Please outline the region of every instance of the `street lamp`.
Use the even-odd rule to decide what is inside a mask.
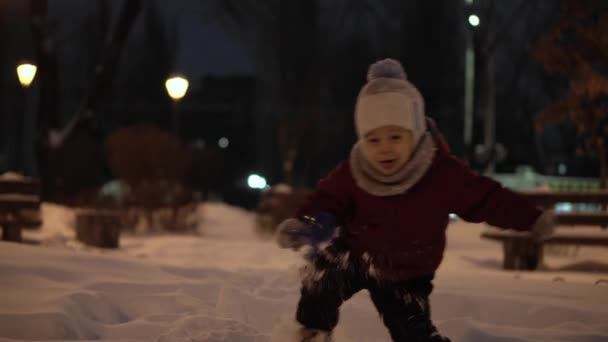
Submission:
[[[33,148],[30,144],[33,139],[29,139],[30,130],[28,128],[28,118],[32,117],[30,111],[31,105],[28,106],[29,101],[28,100],[28,89],[32,83],[35,77],[37,69],[36,65],[28,63],[21,63],[16,67],[17,76],[22,88],[23,108],[23,115],[16,117],[16,130],[15,137],[17,146],[16,151],[17,150],[14,168],[21,172],[33,174],[35,167],[35,161],[31,159]]]
[[[471,26],[476,27],[480,25],[480,19],[477,15],[473,14],[471,14],[470,16],[469,14],[468,20]]]
[[[175,134],[179,136],[179,116],[177,107],[179,102],[185,95],[188,89],[189,83],[187,79],[183,77],[179,76],[172,76],[166,80],[165,85],[168,94],[173,101],[173,127]]]
[[[465,152],[465,158],[469,160],[473,157],[473,153],[472,149],[473,145],[473,136],[475,105],[474,96],[475,98],[475,46],[473,29],[467,27],[464,32],[465,36],[465,50],[464,67],[465,73],[464,82],[465,80],[464,89],[464,132],[463,132]],[[468,24],[474,28],[481,22],[478,16],[471,13],[468,17]],[[472,8],[473,4],[473,1],[465,0],[466,6]]]
[[[22,87],[27,88],[30,86],[35,76],[37,70],[37,66],[32,64],[27,63],[23,63],[23,64],[18,65],[16,69],[19,81],[22,86]]]

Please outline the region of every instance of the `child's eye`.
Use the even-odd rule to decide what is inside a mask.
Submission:
[[[402,136],[400,135],[394,135],[390,136],[390,139],[393,141],[398,141],[402,139]]]
[[[368,143],[372,143],[374,144],[379,142],[379,138],[369,138],[367,139]]]

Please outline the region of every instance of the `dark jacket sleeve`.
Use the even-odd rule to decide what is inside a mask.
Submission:
[[[479,175],[468,168],[465,164],[454,157],[450,157],[452,182],[453,186],[452,199],[454,212],[463,219],[470,222],[486,222],[493,226],[506,229],[530,230],[542,211],[532,205],[522,196],[505,188],[493,179]]]
[[[335,216],[338,224],[342,224],[346,221],[352,206],[352,200],[354,189],[354,185],[348,162],[345,161],[340,164],[326,176],[319,181],[316,190],[308,197],[303,206],[302,205],[296,213],[296,217],[300,218],[307,215],[314,215],[319,212],[326,212]]]

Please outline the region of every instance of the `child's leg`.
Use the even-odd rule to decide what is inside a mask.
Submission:
[[[336,258],[338,254],[332,246],[326,253],[318,258],[311,267],[310,273],[304,278],[301,290],[301,296],[298,305],[296,319],[306,328],[331,332],[338,322],[339,316],[339,309],[342,303],[351,297],[365,286],[363,277],[357,266],[351,262],[342,262],[347,259]]]
[[[411,342],[449,342],[449,339],[440,335],[431,320],[430,311],[429,296],[433,288],[432,281],[433,277],[429,276],[409,281],[399,282],[386,282],[384,281],[372,282],[369,289],[371,297],[375,305],[391,335],[393,341],[398,342],[406,341]]]
[[[308,290],[304,285],[301,291],[301,295],[297,309],[296,318],[298,322],[308,329],[320,330],[330,332],[334,329],[338,322],[339,318],[339,308],[346,298],[343,298],[339,292],[332,289],[325,289],[320,292]]]

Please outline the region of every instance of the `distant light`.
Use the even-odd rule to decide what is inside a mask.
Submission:
[[[260,176],[256,174],[252,174],[248,176],[247,182],[248,186],[253,189],[262,189],[266,188],[267,184],[267,182],[265,178]]]
[[[229,139],[225,137],[223,137],[218,140],[218,146],[221,148],[227,148],[229,145]]]
[[[562,203],[558,203],[556,204],[554,209],[556,213],[568,213],[573,211],[573,205],[572,203],[564,202]]]
[[[19,81],[22,86],[26,88],[29,87],[33,80],[36,74],[37,68],[37,66],[32,64],[26,63],[22,64],[20,64],[17,68],[17,73]]]
[[[456,214],[453,213],[451,213],[450,212],[449,217],[451,220],[455,220],[459,218],[458,217]]]
[[[180,76],[176,76],[167,79],[165,83],[166,90],[171,98],[175,101],[177,101],[184,97],[188,89],[189,85],[188,80]]]
[[[475,27],[479,26],[480,22],[480,18],[476,15],[473,14],[468,17],[469,24]]]
[[[558,166],[558,171],[559,175],[565,175],[567,172],[567,166],[565,164],[561,163]]]
[[[468,4],[471,4],[475,1],[473,0],[466,0],[464,1]]]

